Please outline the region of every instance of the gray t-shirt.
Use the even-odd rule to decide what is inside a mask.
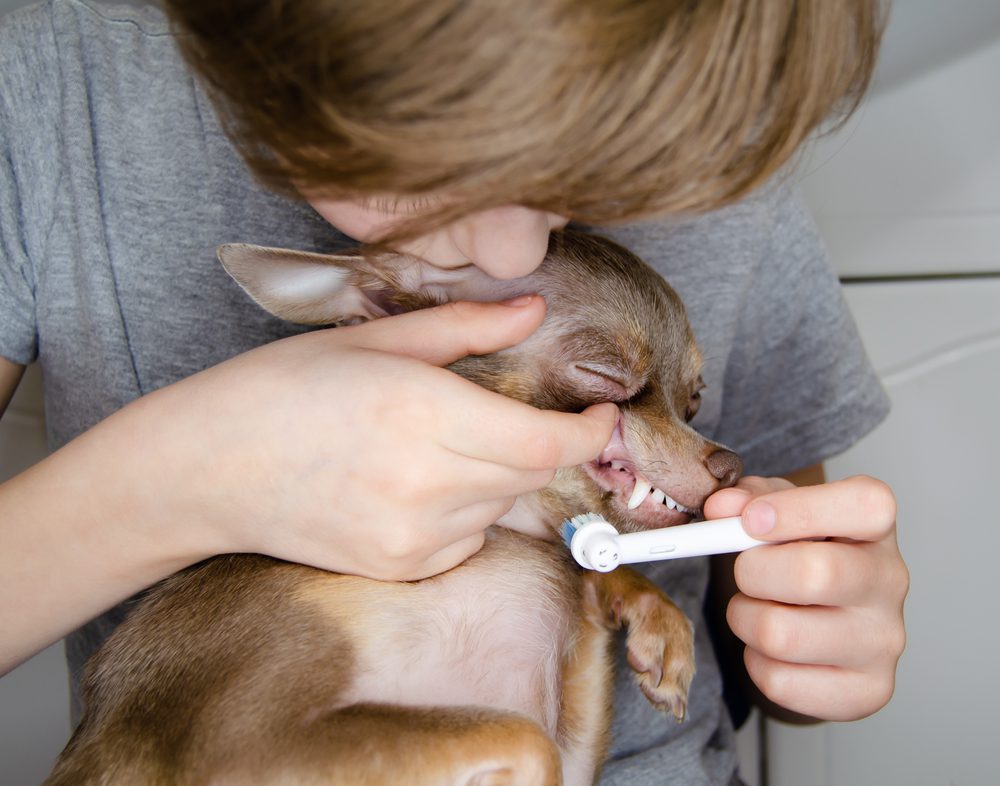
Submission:
[[[218,244],[237,241],[324,251],[352,244],[306,206],[269,194],[256,184],[222,132],[211,107],[178,55],[161,11],[75,0],[56,0],[5,17],[0,33],[0,355],[22,364],[37,360],[43,369],[49,441],[56,449],[130,401],[250,348],[301,330],[265,314],[229,279],[214,258]],[[886,415],[887,401],[867,361],[812,223],[788,187],[777,183],[741,204],[694,220],[649,222],[606,231],[660,269],[685,299],[706,361],[704,402],[694,425],[742,454],[749,473],[777,474],[816,463],[847,448]],[[732,727],[721,699],[721,680],[701,613],[707,578],[706,559],[650,566],[649,571],[697,624],[698,668],[684,725],[655,712],[633,685],[627,669],[619,669],[612,759],[601,781],[606,784],[719,784],[731,782],[735,768]],[[87,657],[124,614],[120,607],[68,637],[67,652],[74,681]]]

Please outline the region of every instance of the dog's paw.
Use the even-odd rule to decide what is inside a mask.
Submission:
[[[635,672],[638,685],[651,704],[660,711],[672,714],[680,723],[685,719],[689,688],[695,672],[694,638],[692,625],[682,612],[659,592],[649,592],[630,599],[633,605],[626,643],[628,663]]]
[[[628,663],[634,671],[638,686],[657,710],[672,714],[680,723],[685,718],[689,688],[695,672],[694,633],[690,621],[660,588],[643,575],[625,566],[607,573],[592,572],[585,574],[585,607],[594,620],[613,630],[627,627],[626,643]]]

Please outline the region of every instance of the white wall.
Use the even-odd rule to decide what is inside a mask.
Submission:
[[[1000,3],[975,0],[897,0],[875,91],[870,101],[839,135],[821,142],[805,169],[804,188],[838,269],[853,280],[845,290],[871,355],[894,402],[890,419],[866,440],[827,466],[832,477],[867,471],[891,482],[899,501],[899,544],[910,569],[912,589],[906,607],[908,646],[899,666],[896,695],[885,710],[864,721],[801,729],[771,723],[767,728],[770,786],[943,786],[1000,784],[1000,768],[995,743],[1000,687],[993,670],[1000,656],[999,602],[993,585],[1000,542],[1000,517],[995,502],[1000,434],[1000,256]]]
[[[978,0],[952,0],[946,3],[899,0],[892,15],[873,96],[840,133],[818,145],[804,166],[806,193],[841,275],[938,273],[942,271],[996,272],[1000,225],[1000,2],[983,3]]]

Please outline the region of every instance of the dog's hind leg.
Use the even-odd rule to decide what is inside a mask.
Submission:
[[[270,740],[266,746],[251,746],[236,763],[230,758],[221,770],[208,776],[210,782],[220,784],[323,784],[351,786],[557,786],[562,783],[560,757],[554,743],[536,723],[522,715],[486,709],[465,707],[418,708],[373,704],[358,704],[339,709],[299,725],[285,728],[278,739]]]

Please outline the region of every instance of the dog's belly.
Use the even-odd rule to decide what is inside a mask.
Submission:
[[[576,574],[557,547],[505,531],[491,532],[484,550],[455,570],[415,584],[382,586],[394,596],[366,607],[364,624],[353,629],[355,673],[349,687],[337,703],[373,702],[417,706],[477,705],[520,712],[538,722],[552,737],[556,736],[560,706],[560,688],[564,659],[573,641],[579,596]],[[342,607],[342,593],[336,606]]]

